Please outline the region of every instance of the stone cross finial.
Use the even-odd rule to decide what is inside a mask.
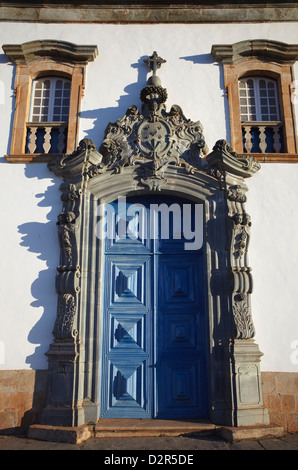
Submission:
[[[156,76],[156,70],[160,68],[162,64],[166,62],[167,61],[158,56],[157,52],[155,50],[152,55],[146,59],[144,59],[144,61],[153,72],[153,76]]]

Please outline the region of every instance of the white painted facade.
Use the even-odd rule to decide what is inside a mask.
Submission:
[[[131,104],[141,105],[139,95],[146,82],[148,71],[142,60],[155,50],[167,61],[159,72],[163,87],[168,91],[167,110],[174,104],[180,104],[187,119],[202,121],[206,141],[211,151],[216,141],[223,138],[229,140],[229,117],[227,101],[224,91],[222,68],[210,55],[212,44],[229,44],[248,39],[270,39],[297,45],[297,23],[235,24],[180,24],[132,25],[1,23],[1,44],[18,44],[39,39],[58,39],[82,45],[93,44],[98,46],[99,56],[87,66],[86,86],[81,108],[80,139],[86,137],[93,140],[98,149],[108,122],[121,118]],[[61,207],[59,188],[61,181],[48,171],[46,164],[17,164],[7,163],[4,156],[9,150],[14,101],[13,94],[14,67],[3,53],[0,57],[0,118],[1,134],[0,149],[2,230],[0,234],[2,251],[1,264],[0,369],[47,369],[46,353],[52,340],[51,332],[55,322],[57,299],[55,288],[56,267],[59,262],[59,248],[56,223]],[[252,311],[256,332],[256,341],[264,355],[261,362],[261,371],[298,372],[298,318],[296,301],[298,248],[295,237],[298,230],[298,164],[266,163],[252,179],[247,181],[249,187],[247,209],[252,219],[252,235],[250,245],[250,264],[253,270],[254,288],[252,299]],[[294,69],[298,80],[298,63]]]

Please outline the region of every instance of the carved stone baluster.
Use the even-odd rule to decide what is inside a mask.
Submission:
[[[244,138],[245,139],[244,146],[247,153],[251,153],[251,152],[253,145],[251,141],[252,136],[251,135],[251,126],[244,126],[245,133]]]
[[[276,153],[279,153],[281,150],[281,144],[279,130],[279,126],[274,126],[273,129],[273,139],[274,143],[273,144],[273,148]]]
[[[65,133],[64,135],[65,128],[62,126],[59,128],[58,141],[57,147],[58,153],[62,153],[64,149],[65,145]]]
[[[37,127],[29,127],[30,134],[28,147],[30,155],[34,153],[36,149],[37,131]]]
[[[51,141],[51,132],[52,128],[50,127],[45,127],[45,133],[44,138],[43,149],[45,153],[49,153],[51,146],[50,139]]]
[[[266,131],[266,126],[259,125],[259,132],[260,130],[259,139],[259,146],[261,153],[265,153],[266,151],[267,145],[266,140],[265,129]]]

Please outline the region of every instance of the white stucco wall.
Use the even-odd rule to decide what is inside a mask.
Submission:
[[[0,294],[1,304],[0,327],[0,338],[4,345],[4,357],[0,358],[0,367],[9,369],[38,368],[46,368],[47,364],[44,354],[48,349],[52,337],[51,332],[53,328],[56,309],[55,276],[56,267],[59,263],[59,255],[56,223],[61,204],[59,190],[60,182],[53,179],[45,165],[10,165],[2,162],[0,169],[3,183],[1,198],[1,209],[2,219],[0,236],[1,244],[1,269]]]
[[[92,139],[98,148],[101,142],[106,125],[122,116],[131,104],[140,105],[139,95],[148,75],[142,60],[155,50],[168,62],[158,71],[163,85],[168,91],[167,109],[173,104],[180,104],[187,118],[201,121],[204,127],[206,140],[210,149],[218,139],[225,138],[229,140],[227,104],[223,88],[223,79],[220,66],[214,62],[210,54],[212,44],[231,43],[247,39],[271,39],[297,44],[297,24],[165,25],[102,25],[1,23],[0,44],[21,43],[37,39],[58,39],[81,44],[97,44],[100,56],[88,65],[85,94],[82,103],[80,138],[87,137]],[[60,180],[48,172],[46,165],[40,164],[18,165],[8,164],[2,156],[8,153],[13,103],[12,93],[13,68],[2,54],[0,58],[0,164],[1,177],[0,194],[2,221],[1,239],[2,257],[0,280],[0,369],[48,368],[45,354],[52,339],[51,333],[56,314],[55,273],[59,258],[59,251],[56,222],[61,206],[59,190]],[[298,338],[297,308],[295,304],[297,261],[296,229],[298,224],[296,201],[298,193],[298,164],[265,164],[256,176],[248,182],[250,188],[247,209],[253,219],[250,259],[254,277],[253,316],[257,332],[256,339],[263,353],[262,370],[275,371],[298,371],[291,346]]]
[[[247,207],[248,213],[252,215],[252,225],[250,249],[250,265],[253,270],[254,289],[252,297],[252,307],[254,323],[256,328],[256,341],[260,344],[260,348],[263,353],[262,366],[263,370],[298,372],[298,312],[296,296],[297,286],[297,274],[298,246],[297,242],[298,222],[297,190],[298,186],[298,168],[296,164],[264,164],[258,174],[248,182],[249,188]]]

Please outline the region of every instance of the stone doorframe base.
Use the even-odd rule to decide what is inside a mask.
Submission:
[[[251,222],[245,210],[246,191],[245,179],[253,175],[261,166],[251,157],[241,157],[234,153],[226,141],[218,141],[212,151],[207,155],[205,169],[189,173],[181,166],[169,164],[163,174],[166,185],[159,188],[159,193],[187,198],[204,205],[204,243],[209,347],[210,409],[209,418],[215,424],[232,426],[268,424],[268,412],[263,408],[260,375],[260,359],[262,354],[254,340],[254,328],[251,315],[250,298],[252,291],[252,277],[247,256]],[[61,186],[63,207],[57,223],[61,246],[61,259],[57,271],[56,286],[58,297],[58,314],[53,332],[54,340],[47,354],[49,363],[49,386],[47,404],[41,416],[41,424],[52,425],[75,426],[98,421],[99,412],[101,352],[100,341],[101,336],[102,276],[102,242],[96,235],[96,227],[99,220],[97,210],[99,203],[108,203],[122,196],[150,194],[153,190],[141,183],[136,166],[126,166],[118,173],[99,170],[102,157],[96,150],[92,141],[83,140],[74,154],[63,156],[48,166],[65,180]]]

